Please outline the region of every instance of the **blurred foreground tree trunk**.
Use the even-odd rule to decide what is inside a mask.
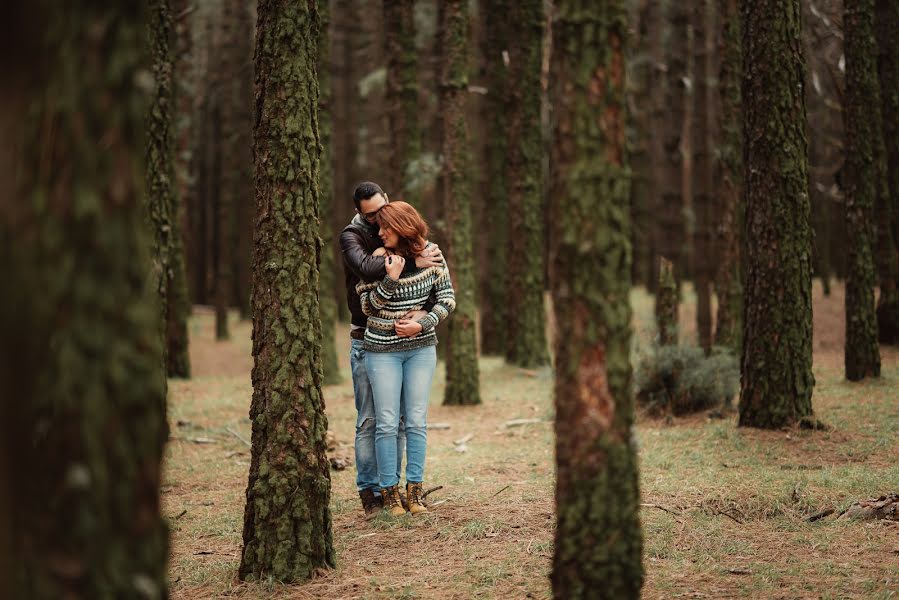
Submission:
[[[846,72],[845,112],[846,134],[844,177],[848,257],[845,305],[845,373],[848,380],[855,381],[880,374],[880,364],[874,294],[875,276],[873,249],[876,239],[873,210],[878,196],[887,197],[884,148],[876,58],[876,42],[874,36],[874,0],[844,0],[844,29]]]
[[[475,280],[471,212],[471,152],[465,115],[465,106],[468,89],[468,18],[467,3],[460,0],[448,0],[440,4],[441,45],[443,56],[441,71],[441,89],[440,100],[442,117],[443,165],[443,198],[450,242],[449,263],[456,295],[456,308],[448,324],[449,334],[444,405],[472,405],[481,403],[475,322]]]
[[[876,0],[874,14],[878,48],[877,66],[882,104],[882,134],[885,144],[885,158],[878,164],[885,165],[887,172],[886,191],[878,194],[875,211],[877,228],[876,252],[880,293],[876,311],[879,342],[888,344],[899,345],[899,3],[892,0]]]
[[[643,579],[637,460],[631,436],[634,417],[630,360],[630,252],[628,167],[625,150],[625,44],[627,29],[625,2],[609,0],[586,5],[576,0],[559,0],[554,8],[552,65],[555,119],[553,146],[553,226],[552,291],[558,329],[555,340],[556,382],[555,386],[557,479],[556,488],[557,522],[552,580],[554,598],[639,598]]]
[[[744,52],[742,93],[744,110],[746,210],[746,237],[753,242],[746,245],[748,271],[746,280],[739,425],[775,429],[792,424],[812,414],[811,398],[814,385],[812,370],[811,236],[808,188],[808,153],[803,83],[804,64],[801,45],[799,0],[773,0],[763,3],[752,0],[741,0],[742,38]]]
[[[151,267],[151,239],[143,175],[148,103],[154,85],[147,58],[147,7],[144,3],[81,2],[74,11],[50,2],[36,2],[14,13],[14,20],[32,12],[38,25],[17,49],[32,70],[21,77],[29,85],[9,94],[5,88],[16,75],[5,67],[1,112],[18,103],[14,119],[3,113],[4,172],[10,148],[15,162],[0,186],[0,251],[6,286],[2,302],[14,306],[17,313],[0,315],[0,349],[4,357],[0,380],[5,424],[15,425],[1,443],[16,456],[8,465],[16,488],[9,507],[15,578],[11,598],[164,598],[167,594],[168,531],[158,503],[162,456],[167,432],[165,410],[165,373],[156,278]],[[151,3],[155,35],[166,30],[159,3]],[[8,397],[11,369],[15,369],[15,399]],[[15,188],[15,201],[7,203],[6,188]]]
[[[506,181],[508,193],[508,208],[505,219],[509,229],[505,317],[507,325],[505,355],[509,363],[526,369],[549,364],[549,354],[547,345],[544,297],[544,198],[542,165],[544,144],[540,124],[542,90],[541,81],[542,49],[545,19],[542,0],[517,0],[505,18],[516,24],[516,35],[510,36],[508,53],[510,65],[509,71],[510,89],[506,153]]]
[[[321,245],[319,234],[318,195],[320,142],[317,122],[318,84],[316,69],[320,21],[315,4],[282,0],[259,0],[255,59],[256,101],[254,132],[254,169],[257,210],[254,259],[253,310],[253,343],[252,456],[246,496],[240,576],[241,580],[271,578],[285,583],[310,579],[318,568],[335,566],[330,508],[330,468],[326,455],[326,422],[321,377],[318,262]]]

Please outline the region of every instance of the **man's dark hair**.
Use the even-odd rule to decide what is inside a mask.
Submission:
[[[384,194],[382,188],[377,184],[373,182],[362,182],[356,186],[353,196],[354,203],[357,210],[360,209],[360,202],[371,198],[377,194]]]

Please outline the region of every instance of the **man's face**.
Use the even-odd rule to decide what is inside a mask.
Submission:
[[[382,207],[388,203],[386,194],[377,193],[369,199],[360,201],[360,206],[358,210],[359,214],[369,223],[374,223],[376,219],[376,214]]]

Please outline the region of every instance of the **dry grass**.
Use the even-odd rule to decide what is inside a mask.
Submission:
[[[233,323],[233,342],[215,343],[210,315],[199,312],[192,323],[195,379],[171,382],[170,418],[175,439],[169,444],[163,509],[171,518],[173,542],[171,572],[173,598],[232,598],[548,598],[553,530],[553,447],[550,371],[525,373],[490,358],[481,359],[484,406],[465,408],[441,407],[443,376],[438,368],[429,423],[448,422],[452,428],[430,432],[426,485],[444,485],[429,498],[438,505],[425,517],[363,522],[351,470],[332,473],[332,504],[338,567],[303,585],[284,586],[270,582],[247,584],[236,581],[249,450],[230,430],[249,440],[250,362],[249,324]],[[643,503],[645,542],[646,598],[896,598],[899,587],[899,527],[881,523],[851,524],[829,518],[808,525],[803,518],[826,507],[844,507],[854,500],[899,488],[899,353],[884,348],[884,376],[880,381],[850,384],[842,380],[842,298],[838,289],[830,299],[816,294],[815,411],[833,430],[825,432],[771,432],[736,429],[734,419],[710,420],[703,414],[669,422],[640,417],[638,429]],[[352,444],[354,410],[350,383],[325,388],[330,422],[340,441]],[[651,302],[645,294],[634,293],[638,345],[650,335]],[[542,423],[507,430],[502,424],[512,418],[539,418]],[[453,440],[473,434],[466,453],[454,452]],[[688,295],[681,322],[693,322]],[[347,356],[346,332],[341,330],[341,356]],[[196,438],[210,438],[214,443],[195,443]]]

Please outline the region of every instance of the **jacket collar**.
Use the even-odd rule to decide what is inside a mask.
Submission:
[[[351,221],[351,225],[362,228],[372,234],[377,234],[378,228],[377,224],[372,224],[362,217],[360,214],[356,213]]]

